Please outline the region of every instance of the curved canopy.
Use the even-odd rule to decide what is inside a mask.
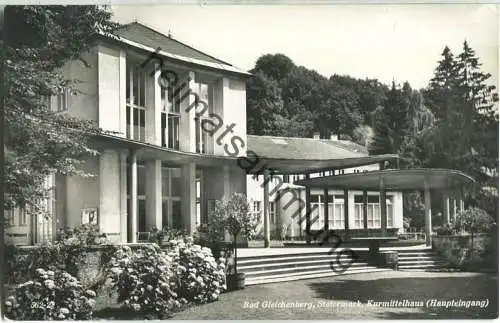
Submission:
[[[300,180],[296,184],[308,187],[321,188],[355,189],[372,190],[379,190],[382,181],[386,190],[402,190],[423,189],[427,188],[434,189],[455,188],[476,182],[473,178],[466,174],[457,170],[445,169],[420,168],[404,170],[393,169],[338,175]]]

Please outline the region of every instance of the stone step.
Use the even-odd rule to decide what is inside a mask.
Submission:
[[[306,279],[310,279],[324,277],[363,273],[387,271],[392,269],[381,268],[377,268],[372,266],[360,267],[362,268],[350,269],[343,273],[336,273],[331,270],[325,270],[304,272],[296,274],[274,275],[267,276],[263,276],[252,278],[246,279],[245,284],[248,285],[252,285],[261,284],[291,281]]]
[[[294,267],[288,267],[268,269],[254,270],[246,270],[242,268],[237,269],[241,272],[244,272],[248,276],[257,276],[292,273],[305,272],[313,270],[327,270],[334,271],[329,262],[321,265],[316,265],[310,266],[306,265]],[[369,265],[365,263],[355,263],[349,264],[349,262],[345,262],[340,265],[336,263],[333,264],[333,268],[340,272],[344,267],[346,271],[351,269],[365,267]]]
[[[351,256],[350,254],[331,254],[333,255],[321,256],[315,256],[307,257],[299,258],[301,257],[294,258],[278,258],[262,260],[257,260],[249,261],[251,260],[241,261],[238,258],[238,267],[258,267],[278,265],[292,265],[306,263],[312,263],[328,261],[335,261],[338,259],[342,260],[345,259],[353,259]],[[361,257],[357,258],[353,258],[356,260],[361,259]]]

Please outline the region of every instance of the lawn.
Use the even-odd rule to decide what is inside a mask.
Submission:
[[[345,319],[439,319],[494,318],[498,317],[498,277],[486,274],[389,271],[385,272],[348,275],[307,280],[251,286],[239,291],[222,294],[219,301],[189,308],[175,315],[173,319]],[[425,302],[431,299],[442,301],[450,300],[477,301],[488,301],[489,305],[484,308],[476,307],[426,307]],[[369,306],[368,302],[386,302],[391,301],[408,301],[423,302],[424,306],[391,307]],[[296,306],[288,308],[269,308],[274,305],[279,306]]]

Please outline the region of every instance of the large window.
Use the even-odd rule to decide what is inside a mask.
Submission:
[[[377,195],[369,195],[368,197],[367,212],[367,227],[370,228],[380,228],[381,226],[381,217],[379,200],[379,196]]]
[[[319,230],[323,228],[324,226],[324,214],[323,195],[313,194],[312,194],[310,198],[311,206],[311,229],[315,230]]]
[[[333,229],[345,229],[345,225],[344,208],[345,207],[344,202],[344,195],[335,195],[334,198],[334,206],[333,219],[333,223],[330,222],[329,227]]]
[[[140,141],[145,141],[145,125],[146,103],[146,71],[139,66],[132,63],[127,65],[126,86],[126,112],[127,134],[127,138],[134,139]]]
[[[208,133],[202,128],[203,120],[209,119],[209,115],[213,112],[213,106],[211,96],[213,89],[214,89],[212,85],[200,82],[195,85],[194,91],[198,96],[200,102],[196,108],[195,126],[196,132],[196,152],[201,153],[213,153],[213,149],[211,149],[210,144],[210,137]]]
[[[269,202],[269,220],[272,224],[276,224],[276,202]]]
[[[355,207],[353,229],[355,229],[364,228],[363,207],[363,196],[361,195],[357,195],[354,197]]]
[[[177,150],[179,149],[180,131],[180,102],[179,95],[181,91],[175,89],[171,87],[166,87],[161,90],[162,113],[161,114],[161,128],[162,146],[165,147]]]

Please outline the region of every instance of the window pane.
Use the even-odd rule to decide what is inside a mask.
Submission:
[[[171,182],[172,180],[172,185],[171,189],[172,191],[172,195],[170,196],[179,197],[181,196],[181,185],[180,178],[178,177],[172,177]]]
[[[379,203],[379,196],[377,195],[368,195],[368,203]]]

